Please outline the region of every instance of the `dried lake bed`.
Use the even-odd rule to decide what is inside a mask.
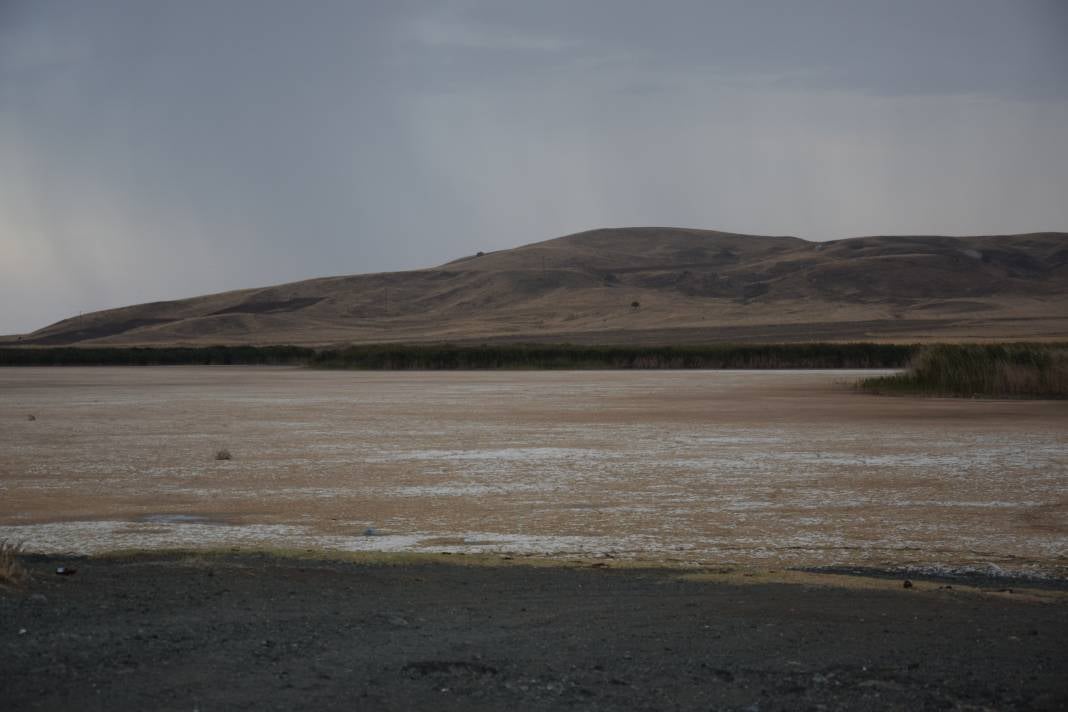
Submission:
[[[960,400],[882,397],[856,393],[849,386],[868,371],[616,371],[344,372],[258,367],[107,368],[11,368],[0,370],[0,538],[24,542],[28,551],[90,553],[126,548],[235,547],[512,554],[768,568],[835,566],[905,567],[1068,578],[1068,403],[1051,401]],[[228,449],[233,459],[215,460],[219,449]]]

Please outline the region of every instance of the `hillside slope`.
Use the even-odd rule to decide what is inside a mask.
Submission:
[[[903,339],[1027,339],[1068,337],[1068,233],[973,237],[861,237],[820,243],[789,237],[766,237],[677,228],[623,228],[590,231],[502,251],[465,257],[431,269],[334,277],[108,310],[68,319],[17,338],[24,345],[325,344],[398,341],[569,341],[577,343]]]

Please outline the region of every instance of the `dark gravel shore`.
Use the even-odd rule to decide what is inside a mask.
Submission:
[[[412,560],[386,564],[267,557],[262,555],[204,556],[147,555],[134,558],[84,559],[28,558],[33,579],[22,589],[0,588],[0,709],[44,709],[282,709],[454,710],[547,709],[631,710],[958,709],[1068,709],[1068,594],[1062,590],[1025,590],[1006,583],[992,588],[919,581],[907,589],[900,581],[797,574],[751,577],[740,574],[683,577],[680,571],[578,567],[486,566]],[[77,569],[74,575],[58,576],[57,566]]]

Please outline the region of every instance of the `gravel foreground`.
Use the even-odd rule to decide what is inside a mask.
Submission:
[[[618,569],[584,566],[471,565],[415,559],[390,562],[331,561],[239,554],[231,555],[147,555],[123,558],[26,557],[32,580],[22,588],[0,588],[0,709],[215,710],[216,709],[533,710],[1068,709],[1068,593],[1063,589],[1028,590],[990,581],[978,586],[940,581],[902,581],[796,574],[775,576],[732,573],[697,575],[666,569]],[[57,576],[60,565],[77,573]]]

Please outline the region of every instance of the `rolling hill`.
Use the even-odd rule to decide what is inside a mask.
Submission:
[[[725,341],[1068,339],[1068,232],[974,237],[902,236],[861,237],[824,242],[677,228],[621,228],[594,230],[502,251],[464,257],[437,267],[412,271],[331,277],[101,311],[67,319],[9,341],[24,345],[129,346],[133,345],[278,344],[316,345],[381,342],[456,342],[688,343]]]

